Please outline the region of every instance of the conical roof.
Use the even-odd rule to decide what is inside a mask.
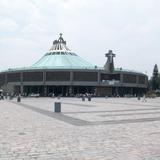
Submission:
[[[71,51],[66,45],[66,41],[62,38],[62,34],[60,34],[60,36],[58,40],[53,41],[53,44],[51,48],[39,61],[32,65],[33,68],[44,68],[59,69],[63,68],[64,69],[93,69],[97,68],[97,66],[90,63],[80,57],[76,54]]]

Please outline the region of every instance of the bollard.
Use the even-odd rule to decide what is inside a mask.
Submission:
[[[21,102],[21,97],[19,95],[17,98],[17,102]]]
[[[88,100],[89,101],[91,101],[91,97],[89,95]]]
[[[85,97],[83,95],[82,100],[83,101],[85,101]]]
[[[55,102],[54,106],[54,110],[56,113],[60,113],[61,111],[61,102]]]
[[[140,100],[140,96],[138,96],[138,100]]]

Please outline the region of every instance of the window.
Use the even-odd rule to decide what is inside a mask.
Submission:
[[[74,72],[73,75],[73,80],[76,81],[97,81],[98,79],[98,73],[96,72]]]
[[[62,72],[46,72],[46,81],[69,81],[70,79],[70,72],[64,72],[60,71]]]
[[[43,72],[24,72],[23,75],[23,80],[24,82],[37,81],[43,81]]]
[[[126,74],[124,74],[123,77],[123,82],[126,83],[136,83],[136,75]]]

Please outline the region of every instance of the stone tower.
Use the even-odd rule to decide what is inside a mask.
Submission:
[[[113,57],[114,59],[115,55],[112,51],[113,50],[109,50],[109,52],[104,55],[107,57],[107,61],[105,65],[104,66],[105,70],[109,72],[113,72],[114,70],[114,62]]]

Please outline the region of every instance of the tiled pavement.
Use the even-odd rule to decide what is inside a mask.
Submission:
[[[134,98],[110,98],[106,99],[102,98],[93,98],[91,102],[86,101],[84,102],[77,98],[61,98],[61,100],[49,98],[24,98],[21,103],[17,104],[16,100],[10,101],[5,100],[0,102],[0,160],[70,160],[160,160],[160,98],[152,99],[148,99],[147,102],[139,101]],[[53,113],[54,107],[54,102],[61,101],[62,105],[62,114]]]

